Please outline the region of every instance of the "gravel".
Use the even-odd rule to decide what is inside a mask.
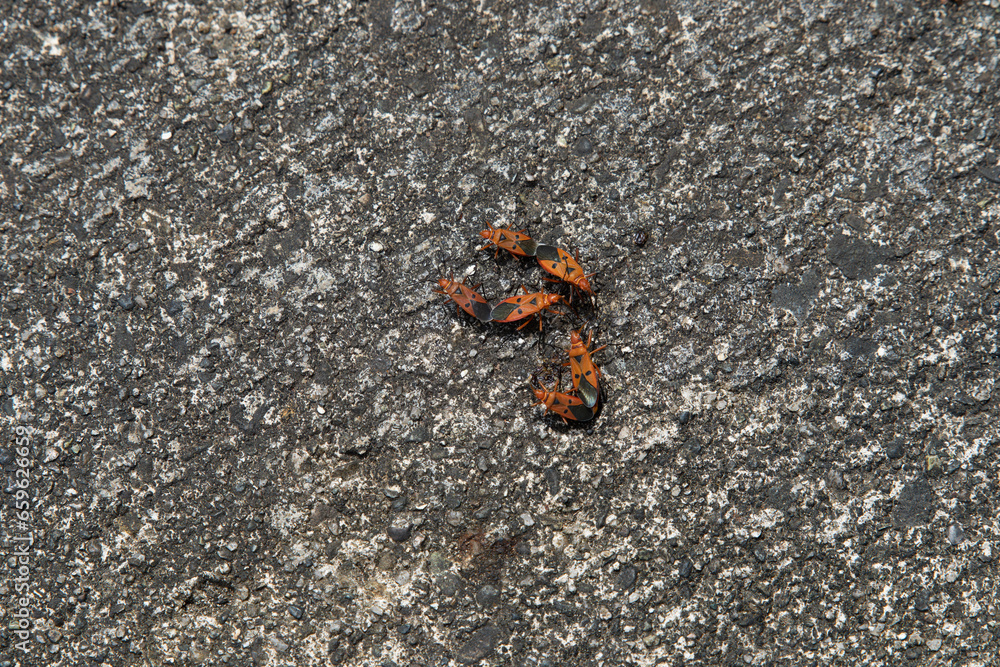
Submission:
[[[0,457],[11,502],[27,457],[31,520],[5,526],[7,540],[32,532],[30,664],[862,664],[987,662],[997,653],[997,338],[1000,297],[995,59],[1000,23],[995,3],[751,3],[736,10],[708,2],[487,3],[474,9],[431,3],[13,3],[5,13],[0,81],[0,277],[0,413],[7,435]],[[565,286],[546,282],[536,260],[480,249],[487,224],[524,229],[536,241],[578,254],[597,295],[521,331],[466,316],[431,291],[442,274],[466,280],[493,303],[529,286],[570,296]],[[566,425],[532,404],[529,376],[559,371],[571,329],[593,330],[605,395],[593,421]],[[30,432],[29,457],[18,454],[17,427]]]

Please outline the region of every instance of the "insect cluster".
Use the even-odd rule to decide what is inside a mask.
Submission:
[[[537,318],[539,330],[542,331],[542,316],[545,311],[566,315],[552,306],[562,302],[570,306],[574,294],[595,296],[588,279],[595,274],[586,274],[576,258],[560,248],[538,243],[529,237],[524,230],[517,232],[507,228],[495,228],[487,222],[487,229],[479,233],[488,242],[480,251],[496,245],[495,258],[502,249],[519,258],[535,258],[543,269],[553,277],[544,278],[551,282],[563,282],[570,286],[570,296],[566,302],[561,294],[530,291],[522,285],[522,293],[502,300],[492,305],[476,291],[481,285],[468,286],[465,281],[458,282],[452,277],[439,279],[437,293],[446,295],[455,302],[459,311],[463,311],[482,322],[511,323],[523,321],[516,329],[521,330]],[[528,383],[539,404],[566,421],[584,422],[591,420],[596,413],[601,395],[600,381],[601,373],[590,355],[604,348],[591,349],[592,332],[584,343],[581,329],[571,332],[567,360],[558,367],[569,366],[572,374],[573,389],[566,393],[560,392],[561,372],[556,376],[555,386],[551,390],[533,373]]]

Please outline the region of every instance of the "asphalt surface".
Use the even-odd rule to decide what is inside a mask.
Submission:
[[[0,15],[0,393],[5,481],[0,665],[737,665],[998,665],[998,314],[1000,310],[1000,170],[997,165],[1000,10],[984,2],[717,3],[644,0],[638,3],[226,2],[114,2],[4,3]],[[526,287],[571,296],[567,286],[546,282],[537,261],[481,249],[487,224],[523,229],[539,243],[576,252],[596,294],[524,328],[473,319],[434,291],[441,276],[467,280],[493,305]],[[534,404],[529,376],[555,381],[572,329],[592,331],[604,394],[593,420],[567,424]]]

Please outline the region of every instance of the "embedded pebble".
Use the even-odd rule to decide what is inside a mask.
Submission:
[[[634,586],[637,578],[637,568],[631,565],[630,565],[623,568],[619,575],[617,583],[617,587],[622,590],[629,590]]]
[[[412,529],[412,524],[408,522],[394,521],[387,529],[387,534],[389,538],[398,543],[404,542],[410,537]]]
[[[900,459],[905,453],[905,441],[901,438],[896,438],[885,445],[885,450],[886,456],[890,459]]]
[[[485,607],[489,607],[494,605],[500,600],[500,590],[490,584],[486,584],[481,586],[476,593],[476,600],[479,605]]]
[[[476,664],[493,653],[500,636],[500,631],[491,624],[487,624],[472,634],[466,643],[459,648],[456,654],[457,661],[464,664]]]

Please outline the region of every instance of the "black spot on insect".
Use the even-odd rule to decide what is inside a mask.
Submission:
[[[643,247],[646,243],[648,239],[647,231],[643,230],[639,230],[634,234],[633,239],[635,246],[639,247]]]

